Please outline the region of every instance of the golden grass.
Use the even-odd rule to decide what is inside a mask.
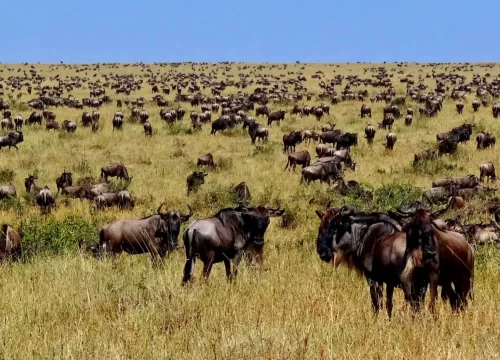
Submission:
[[[181,252],[172,255],[161,270],[152,268],[148,256],[123,256],[116,262],[98,262],[73,252],[55,257],[39,256],[26,263],[2,267],[3,275],[0,279],[0,352],[5,358],[200,359],[243,359],[416,358],[435,359],[478,358],[487,359],[500,357],[498,255],[494,249],[485,249],[478,254],[474,303],[465,314],[453,315],[447,306],[439,303],[437,321],[424,311],[415,318],[405,309],[400,291],[396,292],[394,317],[390,322],[384,312],[375,318],[371,310],[368,289],[364,281],[352,273],[321,263],[315,251],[315,240],[318,223],[314,210],[322,207],[310,199],[330,197],[325,184],[299,185],[300,172],[283,172],[287,157],[282,152],[281,138],[285,130],[321,128],[315,119],[288,115],[281,128],[274,124],[270,130],[270,142],[258,153],[245,132],[236,129],[229,134],[210,136],[210,125],[191,135],[169,135],[172,131],[159,118],[159,109],[150,102],[146,106],[154,131],[152,139],[145,138],[141,125],[125,123],[123,132],[112,132],[111,119],[116,108],[114,104],[101,108],[101,130],[96,135],[80,126],[75,134],[47,133],[44,128],[24,127],[25,141],[18,150],[1,150],[0,169],[14,169],[17,192],[24,193],[23,179],[29,173],[38,172],[38,185],[49,185],[55,192],[55,179],[64,168],[73,172],[75,178],[91,174],[97,177],[101,166],[114,161],[123,161],[134,178],[129,188],[139,204],[132,212],[108,211],[96,220],[87,203],[72,201],[69,207],[59,206],[48,219],[60,220],[72,215],[102,224],[110,219],[136,217],[149,214],[164,200],[170,208],[186,210],[186,203],[194,205],[195,219],[212,215],[225,200],[216,197],[224,190],[242,181],[247,181],[255,203],[273,205],[278,202],[296,212],[298,227],[291,229],[280,228],[280,220],[273,220],[266,234],[265,269],[243,268],[234,284],[226,283],[223,265],[215,265],[208,284],[201,279],[201,263],[197,263],[195,284],[184,289],[180,286],[184,256]],[[447,99],[438,118],[424,119],[416,115],[412,126],[406,128],[400,119],[392,130],[399,136],[394,151],[387,153],[382,144],[388,131],[378,130],[373,147],[368,147],[363,137],[364,126],[381,121],[383,104],[372,104],[374,119],[358,118],[360,102],[347,102],[331,107],[331,115],[324,117],[321,123],[333,122],[342,130],[360,133],[359,147],[353,149],[353,157],[357,164],[357,173],[347,172],[347,177],[375,187],[392,182],[408,182],[425,189],[435,177],[478,173],[479,164],[490,160],[499,165],[500,156],[495,149],[475,151],[475,141],[460,146],[459,155],[442,160],[453,167],[434,174],[422,174],[410,171],[414,152],[435,147],[435,134],[474,119],[478,128],[487,129],[497,135],[497,120],[492,118],[490,108],[481,108],[478,113],[472,114],[472,94],[462,115],[456,115],[453,101]],[[266,65],[262,72],[277,75],[301,69],[308,78],[307,87],[314,92],[319,92],[317,81],[309,77],[321,69],[329,80],[337,73],[363,75],[364,65],[293,65],[283,70]],[[197,193],[187,196],[185,182],[187,175],[195,169],[196,158],[210,151],[217,162],[224,161],[226,170],[210,171],[205,183]],[[62,77],[76,75],[75,70],[59,66],[37,65],[42,74],[48,78],[58,73]],[[141,67],[112,68],[102,64],[97,74],[122,73],[144,74]],[[80,121],[81,110],[54,109],[60,122],[67,119]],[[404,70],[415,75],[430,73],[432,68],[411,64]],[[0,65],[5,78],[29,66]],[[1,211],[2,220],[19,225],[18,214],[13,211]],[[464,210],[470,220],[487,220],[487,214]],[[240,71],[236,63],[227,74],[247,73],[257,67],[255,63]],[[151,98],[150,86],[145,84],[141,91],[129,96]],[[397,72],[391,72],[398,93],[405,93]],[[71,93],[79,98],[88,97],[88,88]],[[25,207],[26,216],[39,217],[38,210]],[[188,111],[182,126],[189,129],[189,104],[182,104]],[[315,145],[300,144],[297,150],[308,149],[313,155]],[[168,72],[172,67],[152,66],[152,71]],[[173,70],[191,72],[192,65],[183,65]],[[270,105],[273,109],[290,108],[294,105]],[[107,89],[111,98],[126,98]],[[223,66],[205,66],[205,73]],[[475,66],[475,72],[493,71]],[[434,80],[426,78],[425,82],[434,88]],[[94,71],[87,70],[87,76],[93,80]],[[306,104],[320,104],[319,99],[314,99]],[[202,72],[200,65],[193,65],[197,73]],[[24,118],[31,112],[20,111]],[[378,90],[368,87],[371,95]],[[131,109],[123,109],[128,117]],[[445,71],[442,65],[435,72]],[[473,72],[466,72],[469,81]],[[416,112],[419,105],[411,104]],[[31,98],[25,94],[21,101]]]

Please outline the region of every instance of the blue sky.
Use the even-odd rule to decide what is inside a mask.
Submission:
[[[299,60],[303,62],[408,61],[500,61],[498,14],[500,10],[500,0],[484,0],[477,3],[460,0],[380,1],[342,1],[312,0],[308,1],[262,0],[239,1],[235,0],[187,1],[156,0],[118,1],[8,0],[2,3],[2,19],[0,23],[0,63],[35,62],[49,63],[60,62],[152,62],[199,61],[293,62]]]

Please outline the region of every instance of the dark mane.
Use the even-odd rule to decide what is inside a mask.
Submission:
[[[236,210],[233,208],[225,208],[220,210],[212,217],[214,217],[222,221],[223,222],[225,222],[226,219],[232,215],[234,216],[234,214]]]

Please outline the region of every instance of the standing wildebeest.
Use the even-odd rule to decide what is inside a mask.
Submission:
[[[476,139],[477,145],[477,149],[482,149],[489,148],[495,146],[496,142],[496,137],[492,135],[487,132],[481,132],[477,135]]]
[[[346,133],[337,137],[336,144],[336,149],[339,150],[343,148],[344,149],[350,150],[351,145],[352,146],[356,146],[358,143],[358,138],[357,133]]]
[[[334,260],[334,265],[345,264],[364,276],[370,288],[373,312],[378,313],[382,304],[382,297],[383,285],[386,284],[386,309],[390,318],[392,313],[392,301],[394,288],[400,287],[400,275],[404,268],[404,259],[406,244],[405,234],[401,232],[401,227],[397,222],[385,214],[375,213],[355,213],[345,207],[329,209],[324,213],[315,211],[321,221],[318,232],[317,243],[317,252],[321,260],[327,262]]]
[[[420,162],[423,161],[437,161],[438,157],[437,153],[433,150],[425,150],[421,152],[414,154],[414,160],[413,164],[414,166]]]
[[[8,145],[9,149],[13,146],[17,151],[18,149],[17,144],[21,143],[25,140],[24,139],[23,133],[19,131],[14,131],[16,132],[10,132],[4,135],[5,136],[0,136],[0,151],[2,147],[7,147]]]
[[[338,138],[342,135],[342,131],[338,129],[336,130],[324,132],[319,135],[320,141],[320,143],[328,144],[329,143],[333,145],[336,143]]]
[[[151,137],[153,133],[153,130],[151,124],[147,121],[146,121],[143,126],[144,131],[146,138],[147,136]]]
[[[367,139],[367,143],[370,145],[372,145],[376,133],[376,129],[370,124],[369,123],[365,129],[365,138]]]
[[[204,155],[199,158],[197,162],[197,166],[208,166],[214,168],[216,166],[214,162],[213,156],[211,153],[207,153],[209,154]]]
[[[406,126],[410,126],[412,123],[413,118],[412,115],[406,115],[405,120],[405,124]]]
[[[14,124],[11,118],[5,118],[0,122],[1,126],[1,128],[3,131],[6,127],[7,130],[13,130],[14,128]]]
[[[18,131],[22,130],[23,124],[23,120],[21,115],[17,115],[14,119],[15,126],[15,130]]]
[[[296,149],[296,145],[301,143],[302,141],[302,135],[300,131],[292,131],[291,133],[283,135],[284,152],[295,152]]]
[[[476,99],[477,100],[474,100],[472,104],[473,110],[475,112],[477,112],[481,105],[480,101]]]
[[[87,127],[91,126],[93,118],[92,114],[88,113],[89,112],[84,112],[82,115],[81,119],[82,123],[82,126]]]
[[[208,279],[213,263],[224,262],[227,278],[232,279],[231,264],[232,259],[235,267],[234,276],[237,276],[237,267],[245,250],[253,245],[258,254],[258,258],[261,262],[264,243],[264,235],[270,222],[270,217],[277,217],[283,215],[284,210],[260,206],[251,208],[242,207],[234,208],[228,208],[221,210],[211,218],[193,221],[184,232],[183,239],[186,252],[186,261],[184,269],[183,284],[188,282],[193,278],[196,257],[204,263],[203,276]]]
[[[142,110],[139,115],[141,125],[142,124],[144,124],[149,118],[149,117],[148,113],[144,110]]]
[[[101,168],[101,178],[106,182],[108,181],[108,177],[115,177],[126,180],[127,181],[131,181],[133,177],[129,177],[127,168],[126,168],[124,164],[120,163],[114,163],[105,166]]]
[[[256,116],[264,115],[269,116],[269,115],[271,112],[267,105],[262,106],[258,107],[257,107],[255,111],[256,111]]]
[[[458,143],[452,139],[447,139],[440,141],[438,147],[438,151],[439,155],[446,154],[453,154],[456,152]]]
[[[53,120],[46,122],[46,131],[54,130],[55,133],[55,130],[59,130],[59,123],[57,121]]]
[[[187,182],[187,191],[188,195],[191,191],[195,190],[201,185],[205,183],[205,177],[209,175],[208,174],[203,172],[204,171],[195,171],[187,177],[186,184]]]
[[[339,168],[341,164],[334,161],[326,161],[324,162],[319,162],[309,166],[303,168],[301,174],[302,172],[302,181],[307,184],[313,181],[320,180],[321,183],[324,182],[331,184],[331,182],[342,178],[341,169]],[[325,159],[333,159],[331,158],[322,158]]]
[[[310,143],[311,140],[315,141],[319,140],[319,135],[313,130],[306,130],[302,132],[304,142],[309,143]]]
[[[387,149],[392,150],[393,150],[395,144],[397,140],[397,137],[395,133],[391,132],[386,136],[386,144],[384,144]]]
[[[479,177],[480,182],[483,182],[484,178],[488,178],[488,181],[496,181],[496,178],[497,180],[495,168],[492,162],[490,160],[490,162],[482,164],[480,167],[480,179]]]
[[[384,116],[382,123],[379,123],[379,128],[385,128],[383,129],[389,128],[387,129],[391,130],[395,120],[394,114],[390,113],[385,113]]]
[[[11,226],[7,224],[3,224],[1,228],[0,241],[0,262],[3,262],[7,260],[11,260],[16,261],[21,259],[22,253],[22,242],[21,237]]]
[[[464,103],[460,101],[456,103],[456,110],[458,114],[462,114],[464,107]]]
[[[250,204],[251,196],[249,189],[245,181],[240,183],[233,188],[233,190],[236,196],[237,203],[243,206],[247,206]]]
[[[132,197],[129,191],[125,190],[123,190],[117,193],[117,204],[120,209],[133,209],[135,206],[135,202]]]
[[[117,130],[121,130],[123,125],[123,118],[119,116],[114,116],[112,121],[113,131],[116,129]]]
[[[16,197],[17,194],[15,185],[11,183],[8,185],[0,186],[0,200],[6,199],[7,198]]]
[[[445,230],[437,226],[435,220],[441,216],[450,206],[451,200],[445,209],[430,214],[430,209],[422,207],[403,210],[397,209],[402,216],[410,217],[409,221],[403,226],[403,230],[406,234],[407,244],[405,255],[406,261],[406,266],[401,276],[401,280],[407,292],[411,293],[420,288],[419,284],[415,287],[415,282],[430,281],[430,298],[429,308],[433,313],[437,294],[437,287],[441,284],[445,298],[449,299],[453,310],[462,309],[467,306],[467,297],[472,296],[474,272],[474,252],[472,248],[467,242],[463,235],[452,231]],[[422,302],[423,298],[418,300]]]
[[[54,199],[52,193],[48,187],[49,186],[45,186],[44,188],[40,190],[38,194],[36,196],[36,203],[41,209],[43,214],[46,214],[50,212],[52,207],[54,204]]]
[[[361,118],[364,118],[367,114],[371,119],[371,109],[368,105],[364,104],[361,107],[360,114]]]
[[[73,185],[72,174],[71,172],[67,172],[64,170],[60,177],[59,176],[56,180],[57,192],[59,193],[60,190],[66,187],[71,186]]]
[[[162,262],[167,252],[174,250],[177,246],[181,224],[189,220],[192,215],[192,209],[188,206],[190,211],[188,215],[178,212],[161,212],[164,203],[159,206],[156,214],[141,219],[123,220],[118,220],[104,226],[100,231],[98,249],[110,254],[117,255],[124,251],[130,254],[141,254],[149,252],[152,258],[153,264],[158,265]]]
[[[82,199],[91,199],[91,194],[89,189],[84,186],[65,186],[64,188],[63,186],[61,193],[62,195],[66,195],[73,198]]]
[[[316,118],[317,121],[320,121],[322,116],[323,116],[324,112],[322,108],[321,107],[317,107],[315,108],[314,109],[314,114]]]
[[[190,114],[190,118],[192,123],[196,123],[197,122],[199,117],[198,113],[197,113],[193,111]]]
[[[42,188],[41,188],[35,184],[35,180],[39,179],[38,178],[32,175],[28,175],[24,182],[26,191],[28,193],[35,194],[39,192]]]
[[[40,125],[42,124],[43,115],[40,113],[32,112],[29,117],[25,120],[25,125],[31,125],[37,123]]]
[[[253,143],[254,145],[257,138],[261,141],[265,142],[267,141],[269,136],[269,130],[258,123],[254,122],[248,125],[248,132],[251,138],[252,145]]]
[[[288,160],[286,166],[284,170],[286,170],[288,167],[293,168],[294,172],[295,171],[296,165],[302,165],[302,168],[306,168],[305,167],[310,165],[311,158],[309,153],[306,149],[302,151],[293,153],[288,155]]]
[[[497,118],[500,114],[500,103],[495,103],[492,107],[492,114],[494,118]]]
[[[62,124],[62,129],[67,131],[69,133],[73,133],[76,131],[77,127],[76,123],[75,123],[72,121],[68,120],[64,120]]]
[[[280,126],[280,121],[283,121],[285,118],[285,113],[287,113],[283,110],[281,110],[279,111],[273,112],[269,114],[268,119],[268,126],[271,126],[273,121],[276,121]]]

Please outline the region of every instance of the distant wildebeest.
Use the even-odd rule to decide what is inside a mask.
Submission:
[[[301,165],[302,167],[303,168],[310,165],[311,158],[309,153],[306,149],[302,151],[293,153],[288,155],[288,160],[286,166],[284,170],[285,170],[290,167],[291,169],[292,167],[295,172],[295,169],[297,165]]]
[[[2,200],[8,198],[16,197],[17,193],[16,192],[16,188],[14,184],[10,183],[9,185],[0,186],[0,200]]]
[[[394,123],[395,119],[394,115],[391,113],[385,113],[384,116],[382,123],[379,123],[379,128],[387,129],[391,130]]]
[[[397,137],[395,133],[390,132],[386,137],[386,144],[384,144],[387,149],[392,150],[393,150],[395,144],[397,140]]]
[[[192,210],[188,205],[190,212],[186,215],[181,212],[175,211],[161,212],[164,203],[158,207],[156,214],[141,219],[123,220],[119,220],[103,226],[100,232],[98,245],[93,250],[96,252],[109,254],[115,256],[124,251],[130,254],[141,254],[149,252],[152,258],[153,264],[157,265],[161,264],[166,254],[174,250],[177,246],[181,224],[189,220],[192,215]]]
[[[40,125],[42,124],[43,115],[41,113],[33,112],[32,112],[29,117],[25,120],[25,125],[31,125],[37,123]]]
[[[480,179],[479,177],[480,182],[483,182],[485,177],[490,181],[496,181],[497,178],[494,164],[490,161],[490,162],[485,163],[480,166]]]
[[[50,212],[52,207],[53,206],[55,201],[54,200],[52,193],[48,187],[48,186],[43,187],[38,193],[35,198],[36,199],[36,203],[41,209],[43,214],[46,214]]]
[[[200,186],[205,183],[205,177],[209,175],[208,174],[203,172],[204,171],[195,171],[187,177],[186,184],[187,182],[187,192],[188,194],[192,191],[197,189]]]
[[[16,261],[21,259],[22,255],[22,240],[20,235],[10,225],[6,224],[2,224],[1,228],[0,241],[0,262],[4,262],[10,260]]]
[[[101,179],[104,179],[105,183],[106,182],[108,181],[108,177],[115,177],[126,180],[127,181],[131,181],[133,177],[129,177],[128,171],[124,164],[120,163],[114,163],[105,166],[101,168]]]
[[[269,116],[269,115],[271,112],[268,106],[266,105],[258,107],[257,107],[255,111],[256,111],[256,116],[264,115]]]
[[[142,111],[141,111],[139,115],[141,125],[142,124],[144,124],[149,118],[149,117],[148,113],[144,110]]]
[[[92,126],[91,129],[93,133],[94,131],[94,133],[98,131],[99,129],[99,122],[92,122]],[[113,126],[113,130],[115,129]],[[123,121],[122,122],[123,124]]]
[[[284,152],[295,152],[296,145],[301,143],[302,141],[302,135],[300,131],[292,131],[291,133],[283,135],[283,138]]]
[[[313,130],[306,130],[302,132],[303,138],[303,139],[305,143],[310,143],[311,140],[315,141],[319,140],[319,135]]]
[[[44,110],[42,114],[44,119],[49,120],[55,120],[56,118],[56,114],[50,111],[46,110]]]
[[[234,193],[235,193],[238,204],[245,206],[249,206],[251,199],[251,195],[248,187],[246,183],[247,182],[241,182],[233,188]]]
[[[258,123],[254,122],[248,125],[248,132],[250,136],[252,144],[255,144],[256,140],[259,139],[259,141],[267,142],[269,135],[269,130],[263,126]]]
[[[373,142],[376,132],[376,130],[370,123],[365,129],[365,138],[367,139],[367,143],[370,145],[374,143]]]
[[[482,149],[489,148],[495,146],[496,142],[496,137],[492,135],[487,132],[481,132],[477,135],[476,139],[477,145],[477,149]]]
[[[98,210],[102,210],[109,207],[118,206],[118,192],[107,192],[107,190],[104,192],[100,192],[99,195],[95,196],[96,192],[98,192],[94,189],[89,190],[92,198],[93,196],[97,211]]]
[[[280,126],[280,122],[284,120],[285,118],[285,112],[284,110],[280,110],[280,111],[273,112],[269,114],[268,119],[268,126],[271,126],[273,121],[276,121]]]
[[[262,262],[262,255],[264,244],[264,236],[270,221],[270,217],[278,217],[283,215],[284,210],[260,206],[251,208],[242,207],[234,208],[228,208],[221,210],[211,218],[193,221],[184,232],[183,236],[184,246],[186,250],[186,262],[184,268],[183,284],[190,282],[193,276],[196,257],[204,263],[203,273],[204,277],[208,278],[214,263],[224,262],[227,278],[231,279],[233,275],[231,268],[231,259],[235,265],[234,276],[237,276],[237,267],[244,252],[252,245],[257,252],[257,260]]]
[[[3,118],[0,123],[2,131],[3,130],[5,129],[10,130],[14,130],[14,124],[11,118]]]
[[[364,118],[367,114],[371,119],[372,111],[371,113],[371,109],[368,105],[364,104],[361,107],[360,114],[361,118]]]
[[[492,107],[492,114],[494,118],[497,118],[500,114],[500,103],[495,103]]]
[[[406,126],[410,126],[412,123],[413,118],[412,115],[406,115],[405,120],[405,124]]]
[[[10,132],[4,135],[5,136],[0,136],[0,149],[8,146],[9,148],[14,147],[17,151],[18,149],[17,144],[21,143],[24,141],[24,137],[22,132],[18,131],[13,131],[15,132]]]
[[[414,166],[419,163],[423,161],[437,161],[438,159],[438,154],[433,150],[425,150],[421,152],[414,154],[414,160],[413,164]]]
[[[25,188],[27,193],[36,194],[42,189],[42,188],[36,185],[35,182],[38,178],[32,175],[28,175],[24,182]]]
[[[336,143],[340,135],[341,136],[342,135],[342,131],[337,129],[337,130],[330,131],[324,132],[319,135],[320,141],[320,143],[328,144],[328,143],[333,145],[334,144]]]
[[[60,190],[66,187],[71,186],[73,185],[72,174],[71,172],[67,172],[64,170],[60,177],[59,176],[56,180],[57,192],[59,193]]]
[[[342,177],[341,170],[339,168],[340,164],[333,161],[326,162],[319,162],[303,168],[302,171],[302,181],[306,183],[306,184],[320,179],[320,182],[326,182],[330,184],[334,181]]]
[[[336,125],[336,124],[329,123],[324,125],[323,125],[321,129],[323,133],[324,132],[334,131],[334,129]]]
[[[17,131],[21,131],[23,126],[23,119],[21,115],[17,115],[14,119],[15,129]]]
[[[62,195],[66,195],[73,198],[82,199],[91,199],[91,197],[90,190],[84,186],[65,186],[64,188],[63,186],[61,193]]]
[[[82,115],[81,122],[82,120],[82,126],[87,127],[91,126],[92,122],[92,114],[88,113],[89,112],[84,112]]]
[[[458,114],[462,114],[464,107],[464,103],[460,101],[456,103],[456,110]]]
[[[151,125],[147,120],[143,125],[144,132],[146,137],[148,136],[151,137],[153,133],[153,130]]]
[[[199,158],[198,157],[197,166],[208,166],[214,168],[215,168],[216,165],[215,165],[213,157],[211,153],[207,153],[209,154],[204,155]]]
[[[76,131],[77,127],[76,123],[72,122],[74,121],[64,120],[62,124],[62,129],[65,130],[69,133],[73,133]]]
[[[472,104],[473,110],[475,112],[477,112],[481,105],[480,101],[476,99],[477,100],[474,100]]]
[[[117,193],[117,206],[121,209],[133,209],[135,206],[135,202],[131,195],[129,191],[125,190],[123,190]]]
[[[47,121],[46,124],[46,129],[47,131],[54,130],[55,133],[55,130],[59,130],[59,123],[57,121],[53,120],[51,121]]]

